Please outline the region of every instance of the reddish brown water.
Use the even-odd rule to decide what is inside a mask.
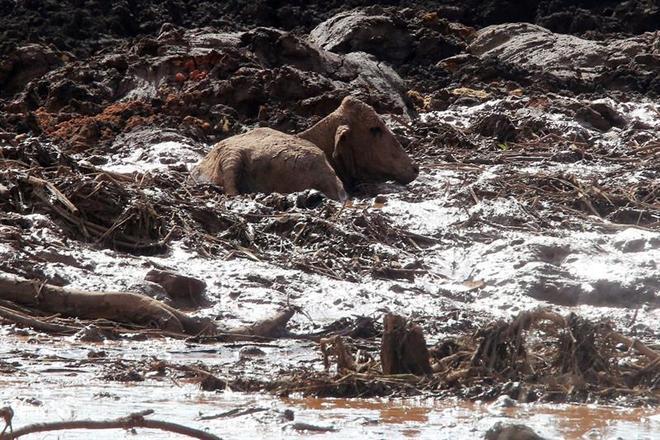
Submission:
[[[209,430],[226,439],[261,438],[269,436],[280,438],[319,436],[326,438],[420,438],[447,439],[480,438],[486,430],[499,421],[527,424],[546,438],[585,439],[652,439],[660,429],[660,411],[657,407],[632,409],[598,406],[521,404],[508,409],[487,404],[449,400],[330,399],[300,398],[281,399],[271,395],[201,391],[197,385],[172,375],[161,377],[147,374],[143,382],[117,382],[103,379],[104,368],[120,359],[129,362],[154,356],[177,363],[202,361],[208,364],[224,365],[226,369],[261,374],[258,366],[237,362],[239,347],[186,346],[182,341],[129,341],[95,344],[41,337],[32,338],[3,334],[0,346],[0,363],[5,371],[0,376],[0,406],[10,405],[15,411],[14,427],[36,422],[123,417],[131,412],[154,409],[152,418],[177,422],[185,425]],[[156,431],[139,430],[138,436],[117,430],[92,432],[80,431],[34,436],[30,438],[96,439],[137,438],[173,438]],[[266,366],[278,359],[282,367],[292,360],[313,359],[318,355],[299,342],[263,349],[275,353]],[[322,434],[297,431],[292,424],[298,422],[336,430]],[[199,416],[212,416],[234,409],[259,411],[244,415],[203,420]],[[107,357],[94,363],[84,362],[90,349],[107,351]],[[294,412],[294,422],[282,417],[286,409]],[[11,372],[6,367],[13,364],[17,371]]]
[[[443,427],[455,432],[457,436],[468,435],[476,426],[484,425],[483,421],[508,420],[513,423],[525,423],[553,438],[560,436],[565,439],[598,438],[651,439],[660,429],[660,408],[621,408],[601,406],[575,405],[521,405],[510,408],[493,409],[488,405],[462,401],[422,401],[418,402],[341,399],[326,399],[305,398],[286,401],[293,406],[328,414],[336,413],[349,414],[371,414],[380,424],[393,425],[392,430],[411,437],[425,436],[439,427]]]

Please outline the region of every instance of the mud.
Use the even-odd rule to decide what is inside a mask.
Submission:
[[[225,391],[220,393],[202,391],[183,374],[157,371],[142,375],[136,371],[130,376],[112,375],[123,367],[162,362],[182,362],[244,369],[252,373],[267,365],[259,366],[259,355],[250,359],[240,355],[246,347],[223,345],[213,347],[149,341],[90,343],[55,340],[36,335],[13,337],[14,346],[2,348],[3,374],[1,382],[7,396],[2,399],[16,410],[15,425],[22,425],[47,419],[97,419],[124,415],[128,411],[156,408],[158,418],[209,430],[223,437],[238,438],[279,432],[287,436],[304,436],[305,432],[295,428],[295,423],[305,423],[317,428],[333,429],[326,436],[340,438],[357,436],[406,438],[424,436],[431,432],[440,438],[469,437],[483,433],[498,422],[527,424],[545,438],[580,438],[584,436],[652,438],[660,423],[656,408],[623,408],[589,405],[508,404],[464,401],[451,399],[353,399],[281,398],[268,395]],[[313,360],[297,347],[284,342],[259,345],[265,353],[284,352],[281,366]],[[96,432],[86,431],[70,431],[66,438],[115,438],[131,434],[118,431]],[[157,431],[139,430],[144,438],[163,438]],[[10,375],[11,364],[17,371]]]
[[[0,2],[0,272],[87,290],[136,291],[169,301],[167,288],[154,282],[154,274],[167,273],[203,292],[201,298],[178,306],[231,327],[255,322],[282,307],[295,306],[299,310],[287,327],[295,335],[318,335],[350,327],[352,344],[366,357],[377,354],[383,313],[398,312],[421,326],[430,347],[443,351],[503,320],[540,307],[605,325],[658,351],[660,332],[660,139],[658,6],[652,2],[516,1],[324,2],[72,2]],[[156,409],[155,417],[207,429],[225,438],[269,435],[306,436],[305,426],[339,438],[366,436],[465,438],[481,436],[497,422],[524,423],[546,438],[651,438],[658,429],[658,369],[643,370],[641,359],[624,346],[596,345],[622,371],[640,370],[636,389],[598,377],[579,382],[563,377],[548,385],[527,374],[519,381],[493,378],[449,387],[382,385],[340,389],[345,400],[305,390],[303,380],[335,381],[341,378],[325,372],[318,344],[309,339],[289,338],[238,344],[167,339],[143,330],[104,331],[112,326],[100,321],[73,338],[43,335],[3,320],[0,364],[3,405],[13,406],[16,426],[42,421],[120,416],[142,409]],[[393,183],[359,186],[348,204],[338,204],[313,191],[228,197],[215,185],[188,185],[189,171],[219,140],[261,125],[292,133],[307,128],[331,111],[350,93],[375,106],[421,169],[419,177],[406,187]],[[530,336],[536,362],[559,344],[551,331]],[[213,373],[220,381],[202,389],[192,367]],[[537,402],[523,398],[521,387],[536,392]],[[506,395],[514,398],[512,409],[499,406]],[[159,439],[157,432],[139,430],[140,435]],[[89,438],[82,430],[66,438]]]

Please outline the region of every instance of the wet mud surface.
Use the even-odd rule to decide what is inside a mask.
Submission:
[[[183,375],[164,374],[154,371],[139,379],[139,375],[111,378],[112,373],[121,369],[116,366],[161,362],[211,365],[235,370],[242,367],[255,371],[260,369],[254,359],[245,362],[245,346],[226,345],[203,347],[159,342],[83,343],[72,341],[56,341],[42,336],[28,337],[15,337],[13,349],[3,348],[4,373],[1,385],[13,393],[11,404],[18,415],[13,422],[20,425],[47,419],[78,419],[123,416],[127,410],[157,409],[158,418],[182,423],[209,430],[225,438],[240,438],[272,434],[290,437],[304,437],[311,433],[301,428],[306,424],[323,431],[325,436],[332,438],[359,436],[403,438],[432,436],[439,438],[471,437],[487,430],[498,422],[527,424],[548,438],[628,438],[652,438],[660,422],[656,408],[626,408],[614,406],[533,403],[517,403],[507,397],[489,403],[481,401],[473,402],[457,399],[354,399],[302,397],[279,398],[270,394],[233,392],[229,390],[210,392],[200,390],[199,385]],[[278,368],[287,368],[286,363],[312,362],[314,358],[303,354],[305,348],[285,342],[259,346],[267,353],[278,352],[282,357]],[[118,431],[96,432],[82,430],[68,432],[65,438],[122,438],[134,435]],[[157,431],[139,430],[144,438],[163,438]],[[7,375],[7,364],[20,365],[12,375]]]
[[[225,438],[266,435],[305,436],[317,428],[330,437],[480,437],[498,421],[524,423],[546,438],[651,438],[659,429],[658,408],[660,371],[624,345],[600,342],[604,327],[660,350],[660,63],[659,8],[651,2],[510,2],[359,2],[114,2],[0,2],[0,272],[71,288],[140,292],[231,328],[269,317],[278,309],[293,306],[298,311],[286,328],[295,335],[327,335],[338,329],[352,328],[350,343],[357,360],[378,357],[383,315],[393,311],[420,325],[438,360],[456,353],[446,347],[473,347],[463,339],[538,308],[586,320],[606,365],[583,370],[582,378],[540,373],[555,370],[559,334],[548,326],[525,333],[535,375],[512,367],[497,378],[405,385],[359,379],[346,388],[334,366],[326,373],[318,339],[293,337],[241,343],[170,339],[128,326],[112,331],[112,323],[48,319],[94,327],[74,336],[45,335],[3,319],[0,370],[3,405],[13,406],[15,426],[48,420],[117,417],[143,409],[155,409],[156,417],[206,429]],[[411,185],[364,183],[344,205],[315,192],[226,196],[218,186],[191,184],[188,171],[220,140],[261,125],[292,133],[310,127],[351,93],[378,110],[421,170]],[[165,271],[190,277],[176,280],[201,291],[201,297],[175,297],[155,274]],[[221,385],[200,386],[201,370],[222,379]],[[139,434],[156,438],[163,433],[141,429]],[[65,438],[88,438],[90,432],[80,431]]]

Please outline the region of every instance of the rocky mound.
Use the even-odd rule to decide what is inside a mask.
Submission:
[[[605,42],[584,39],[574,36],[554,33],[542,27],[523,23],[513,23],[486,27],[477,32],[468,49],[470,53],[484,59],[492,57],[501,63],[510,65],[527,71],[532,75],[543,76],[548,81],[574,88],[582,87],[619,88],[634,88],[655,95],[660,94],[660,35],[656,33],[646,33],[635,37]]]
[[[31,61],[31,70],[21,69],[21,57],[5,77],[6,81],[23,90],[8,106],[7,124],[46,135],[81,151],[101,141],[112,141],[117,134],[147,125],[178,128],[201,140],[212,141],[236,132],[238,123],[260,122],[284,130],[298,130],[308,125],[307,118],[323,116],[338,106],[344,96],[350,94],[360,97],[380,111],[403,114],[407,112],[404,83],[392,69],[379,63],[366,53],[334,54],[323,50],[289,33],[269,28],[258,28],[249,32],[219,33],[211,29],[186,30],[166,24],[155,38],[142,38],[133,45],[125,45],[113,53],[70,63],[43,74],[66,54],[54,52],[44,45],[31,45],[20,50]]]

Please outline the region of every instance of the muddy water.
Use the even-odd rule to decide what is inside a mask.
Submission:
[[[510,423],[523,423],[533,427],[539,433],[551,438],[652,438],[657,429],[660,429],[660,411],[647,409],[624,409],[570,405],[520,405],[515,407],[499,409],[479,403],[457,402],[431,402],[397,401],[391,402],[371,400],[361,401],[353,400],[293,399],[288,402],[298,407],[318,411],[333,418],[342,417],[346,420],[364,416],[366,423],[389,425],[383,434],[393,432],[403,437],[420,438],[474,438],[499,421]]]
[[[3,405],[11,405],[15,412],[14,426],[44,421],[114,418],[145,409],[155,409],[154,418],[176,422],[210,431],[226,439],[257,438],[265,436],[280,438],[302,437],[321,435],[325,438],[431,438],[435,439],[478,438],[497,422],[524,423],[548,438],[579,439],[652,439],[660,429],[660,409],[565,405],[520,404],[509,407],[498,402],[491,404],[450,400],[325,399],[293,397],[283,399],[270,395],[237,393],[230,390],[222,392],[202,392],[197,386],[175,375],[160,376],[148,373],[142,382],[122,382],[102,380],[103,371],[117,361],[127,363],[152,358],[189,363],[201,362],[254,371],[255,375],[266,366],[256,362],[237,364],[239,347],[230,345],[212,346],[193,346],[171,341],[82,343],[71,340],[57,341],[45,337],[13,335],[17,343],[12,347],[3,344],[0,354],[3,371],[13,365],[16,370],[13,374],[0,374],[0,395]],[[133,434],[117,431],[71,431],[59,436],[52,434],[35,435],[29,438],[103,439],[136,438]],[[284,343],[271,349],[282,362],[310,361],[293,346]],[[139,438],[173,438],[156,431],[138,430]],[[326,431],[320,434],[297,429],[297,424],[307,424]],[[105,358],[87,361],[90,351],[107,353]],[[292,411],[294,420],[284,417],[287,410]]]

